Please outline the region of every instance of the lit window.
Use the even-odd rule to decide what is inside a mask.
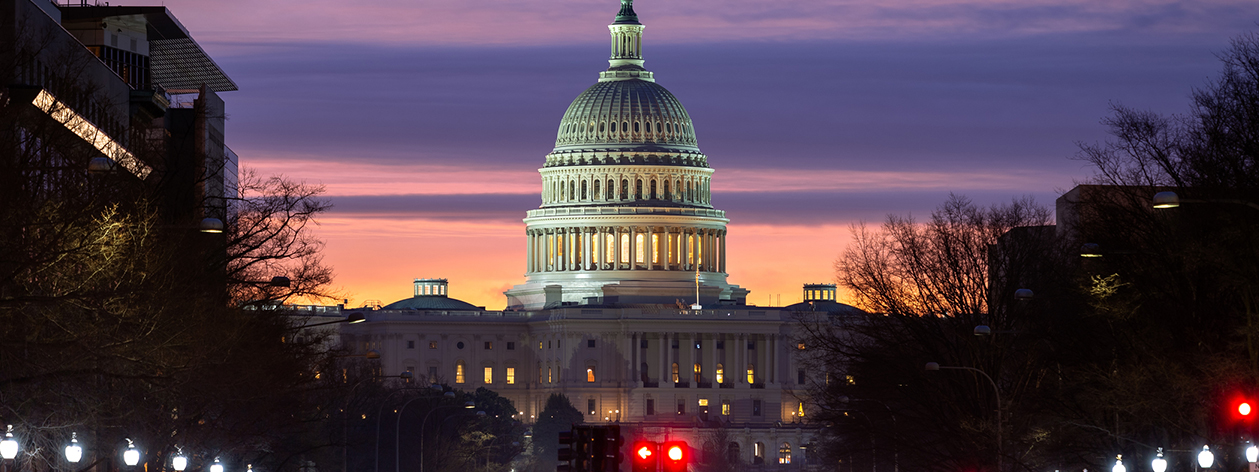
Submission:
[[[701,407],[705,407],[709,406],[709,404],[708,399],[702,398],[698,400],[698,405]]]
[[[515,384],[515,367],[506,367],[506,384]]]
[[[672,379],[672,383],[680,383],[679,372],[679,367],[678,363],[672,363],[671,369]]]
[[[592,367],[588,367],[586,372],[587,376],[587,382],[595,382],[595,371],[593,365]]]
[[[547,368],[547,383],[553,383],[553,378],[552,369],[549,365]]]
[[[800,350],[805,350],[805,343],[801,342],[797,344],[797,349]]]
[[[539,341],[538,344],[539,347],[538,348],[539,350],[543,349],[542,341]]]
[[[693,369],[693,373],[694,381],[698,384],[701,379],[701,363],[695,363]]]
[[[723,400],[721,406],[721,414],[726,416],[730,415],[731,409],[731,404],[729,400]]]
[[[484,367],[483,382],[486,384],[493,384],[493,367]]]
[[[723,364],[716,364],[715,375],[715,379],[718,384],[724,383],[724,369]]]
[[[747,367],[746,375],[747,379],[747,383],[751,384],[755,382],[755,368],[753,364],[749,363]]]
[[[778,460],[779,464],[791,464],[791,448],[789,443],[784,442],[779,450],[779,456]]]
[[[797,416],[803,418],[805,415],[805,411],[803,402],[799,402],[798,405],[797,412]]]
[[[456,378],[455,380],[457,384],[461,384],[465,383],[465,364],[461,361],[456,364]]]
[[[588,415],[594,415],[597,413],[596,404],[596,400],[592,398],[588,400]]]
[[[488,341],[484,343],[484,346],[485,350],[492,350],[493,346],[493,343],[489,341]]]
[[[433,341],[432,340],[429,344],[429,349],[437,349],[437,342]]]

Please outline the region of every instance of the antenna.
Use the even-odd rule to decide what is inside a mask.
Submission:
[[[696,310],[702,309],[702,305],[700,303],[700,276],[699,267],[700,266],[696,265],[695,277],[696,297],[696,302],[691,307],[691,309]]]

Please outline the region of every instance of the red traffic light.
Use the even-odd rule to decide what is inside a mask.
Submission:
[[[689,461],[689,448],[685,441],[672,441],[666,442],[662,445],[663,459],[664,464],[663,469],[664,472],[686,472]]]
[[[659,443],[648,441],[637,441],[633,444],[632,455],[632,472],[657,472],[659,460]]]
[[[1249,402],[1242,401],[1244,402],[1239,403],[1237,409],[1238,413],[1243,416],[1249,416],[1252,411],[1252,407]]]

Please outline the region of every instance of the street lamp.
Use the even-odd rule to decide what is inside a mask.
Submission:
[[[1122,455],[1118,455],[1115,464],[1112,468],[1112,472],[1126,472],[1126,468],[1122,462]]]
[[[1204,445],[1202,451],[1198,454],[1197,459],[1199,466],[1204,469],[1209,469],[1213,465],[1214,461],[1214,454],[1210,451],[1208,446]]]
[[[1252,464],[1253,464],[1259,461],[1259,447],[1252,444],[1245,450],[1247,461]]]
[[[68,462],[73,463],[78,463],[82,457],[82,450],[77,441],[77,433],[72,431],[72,436],[71,443],[65,447],[65,456]]]
[[[427,413],[421,423],[419,453],[420,451],[420,463],[419,472],[423,472],[424,460],[424,443],[426,422],[432,414],[439,409],[453,407],[457,405],[448,405],[434,408]],[[462,406],[467,409],[475,408],[475,403],[472,401],[467,401]],[[395,452],[396,456],[395,463],[396,472],[400,470],[400,464],[397,458],[397,443]],[[477,415],[485,415],[484,411],[478,411]],[[399,420],[402,415],[400,412]],[[397,441],[397,433],[395,438]]]
[[[868,402],[878,404],[887,410],[892,421],[894,439],[899,432],[895,414],[886,404],[881,401],[868,399],[852,399],[845,395],[838,398],[840,403],[845,404],[852,402]],[[899,472],[899,444],[894,442],[894,472]]]
[[[383,415],[383,409],[390,398],[395,394],[405,390],[420,390],[426,388],[432,389],[440,392],[443,388],[440,384],[431,384],[427,387],[406,387],[400,388],[391,392],[382,400],[376,416],[375,451],[376,457],[374,471],[379,472],[380,458],[380,431],[381,419]],[[401,410],[395,410],[396,413],[401,417]]]
[[[220,461],[219,457],[216,457],[214,462],[210,468],[210,472],[223,472],[224,468]]]
[[[982,375],[988,380],[994,391],[996,402],[997,438],[997,472],[1002,472],[1003,459],[1002,446],[1002,422],[1000,392],[995,382],[986,372],[976,368],[959,366],[942,366],[935,362],[928,362],[925,366],[925,370],[930,371],[937,371],[942,369],[963,370],[973,371]]]
[[[1163,456],[1163,452],[1162,447],[1158,448],[1156,457],[1151,461],[1151,469],[1155,472],[1165,472],[1167,468],[1167,462]]]
[[[128,466],[134,467],[139,463],[140,457],[140,451],[136,449],[133,442],[130,438],[126,438],[128,445],[127,449],[124,451],[123,455],[124,463]]]
[[[3,441],[0,441],[0,457],[6,460],[11,460],[15,458],[19,449],[19,446],[12,433],[13,429],[13,425],[9,424]]]
[[[1226,203],[1244,205],[1254,209],[1259,210],[1259,204],[1243,200],[1235,199],[1181,199],[1174,191],[1163,191],[1155,194],[1153,198],[1153,208],[1157,209],[1178,208],[1181,203]]]
[[[348,406],[357,388],[363,383],[368,380],[386,378],[397,378],[408,380],[412,378],[412,374],[409,370],[397,375],[390,375],[374,376],[361,379],[352,386],[343,404],[343,452],[342,450],[343,467],[341,472],[348,472],[348,435],[349,413]],[[370,349],[367,353],[361,356],[370,359],[380,359],[380,352]],[[339,357],[361,357],[357,355],[349,355],[347,356],[336,356]],[[221,471],[210,471],[212,472],[223,472]]]
[[[175,471],[179,472],[183,472],[187,468],[188,462],[187,457],[183,454],[182,449],[176,446],[177,453],[172,459],[172,466]]]

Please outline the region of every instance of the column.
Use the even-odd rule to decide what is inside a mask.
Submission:
[[[668,252],[670,228],[668,227],[662,227],[663,231],[660,235],[660,243],[656,249],[658,258],[659,258],[662,270],[669,270]]]
[[[654,270],[653,257],[658,257],[655,251],[656,246],[653,242],[652,236],[655,235],[654,227],[646,227],[646,232],[644,235],[644,257],[647,270]]]
[[[660,364],[659,385],[672,387],[671,368],[670,358],[669,354],[671,350],[671,342],[668,333],[661,333],[659,344],[659,354]]]
[[[629,229],[629,243],[628,252],[629,250],[628,258],[630,263],[628,268],[631,270],[637,270],[637,249],[636,238],[638,234],[638,227],[632,226]],[[631,186],[635,185],[632,182]]]
[[[582,265],[581,270],[588,270],[593,269],[591,255],[592,241],[591,241],[593,234],[592,228],[582,228],[582,252]]]
[[[747,334],[738,334],[735,339],[734,352],[735,364],[733,372],[736,376],[736,384],[746,384],[746,374],[747,354],[746,346]]]
[[[527,273],[533,273],[535,270],[535,262],[534,258],[535,254],[535,247],[536,242],[534,236],[534,232],[531,230],[527,230],[527,269]]]
[[[716,369],[719,362],[717,345],[722,336],[715,332],[712,336],[710,354],[710,363],[712,371],[710,377],[714,388],[719,388],[716,382]]]
[[[621,234],[622,230],[621,227],[614,227],[612,233],[614,237],[614,256],[612,268],[615,270],[620,270],[621,256],[621,252],[622,248],[621,243]]]
[[[723,230],[720,235],[720,241],[719,245],[720,249],[720,265],[719,272],[726,273],[726,261],[727,257],[726,252],[726,246],[727,232]]]

